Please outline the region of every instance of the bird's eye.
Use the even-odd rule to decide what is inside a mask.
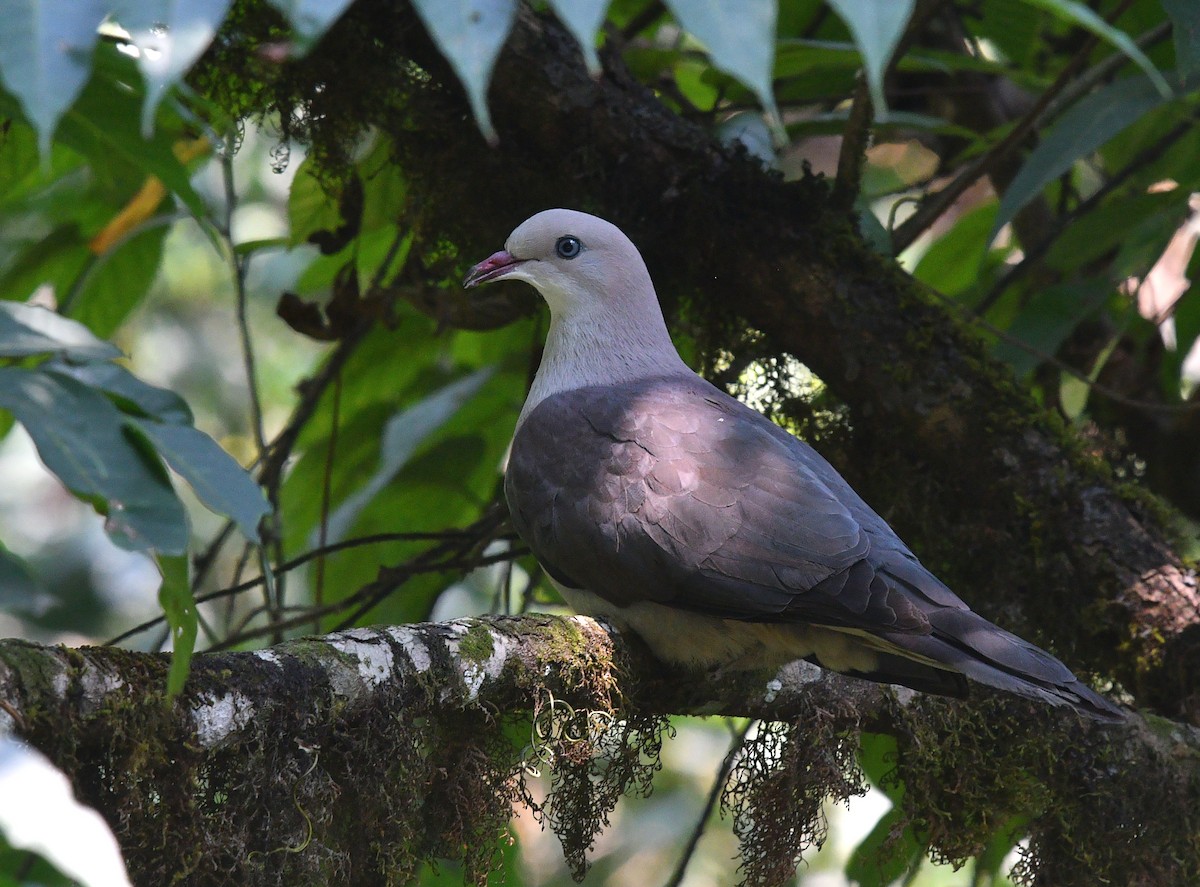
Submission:
[[[583,247],[581,241],[576,237],[572,235],[568,235],[559,238],[556,243],[555,248],[557,255],[564,259],[573,259],[579,255]]]

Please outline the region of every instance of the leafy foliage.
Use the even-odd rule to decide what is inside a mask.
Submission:
[[[184,685],[194,644],[222,648],[371,621],[420,621],[466,595],[472,608],[523,609],[552,598],[529,559],[459,585],[462,574],[520,556],[496,508],[501,466],[541,329],[525,301],[462,299],[456,281],[470,257],[436,234],[432,218],[488,196],[440,194],[410,169],[399,136],[412,130],[412,103],[458,87],[403,54],[415,37],[387,3],[202,0],[67,3],[18,0],[0,44],[0,399],[5,431],[20,423],[61,485],[100,514],[116,544],[148,554],[161,574],[159,603],[174,655],[167,683],[172,693]],[[834,177],[878,251],[892,254],[969,325],[1050,410],[1088,434],[1117,474],[1146,480],[1195,518],[1200,508],[1200,466],[1188,417],[1196,399],[1200,298],[1195,293],[1199,131],[1194,124],[1200,63],[1200,13],[1186,0],[911,2],[549,0],[538,12],[562,20],[592,74],[603,77],[598,48],[686,120],[741,145],[788,180],[806,179],[814,167]],[[807,738],[802,724],[768,728],[742,754],[768,776],[733,797],[751,883],[782,883],[800,851],[823,838],[825,794],[853,795],[861,783],[851,757],[896,803],[846,863],[849,878],[876,884],[912,874],[935,835],[903,807],[905,795],[872,736]],[[183,307],[155,283],[183,230],[215,261],[228,309],[212,371],[222,393],[188,390],[199,370],[179,372],[171,389],[144,382],[136,346],[149,317],[176,311],[184,328],[218,302],[205,292]],[[479,130],[495,140],[487,90],[519,12],[516,0],[413,0],[417,16],[463,89]],[[617,793],[643,777],[637,752],[656,749],[657,731],[627,729],[618,769],[598,775],[592,759],[559,773],[558,797],[588,799],[589,820],[554,811],[576,871]],[[287,224],[244,236],[242,212],[268,189],[235,165],[237,149],[259,127],[283,169],[290,150],[306,151],[273,209]],[[689,311],[685,292],[673,311],[698,365],[730,363],[751,375],[778,357],[753,352],[757,336]],[[0,548],[0,609],[24,617],[55,592],[35,554]],[[978,826],[973,854],[979,871],[994,872],[1037,811],[1024,808]],[[188,508],[169,474],[174,471],[221,523]],[[283,283],[262,273],[282,254],[295,272]],[[820,422],[812,409],[806,422],[834,439],[850,422]],[[827,135],[842,137],[842,159],[829,158]],[[279,368],[304,349],[295,371]],[[445,132],[468,135],[456,117]]]

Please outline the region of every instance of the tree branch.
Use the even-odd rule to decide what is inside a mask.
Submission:
[[[406,872],[424,858],[461,856],[465,829],[485,813],[479,799],[499,795],[501,824],[508,812],[503,785],[519,770],[521,756],[506,725],[538,715],[567,712],[617,730],[622,720],[665,714],[720,714],[791,722],[797,754],[814,738],[882,733],[897,739],[897,773],[906,786],[905,805],[942,852],[959,859],[972,840],[987,840],[991,819],[1021,813],[1032,817],[1031,838],[1044,873],[1069,872],[1038,883],[1191,883],[1200,872],[1194,808],[1186,802],[1200,787],[1200,731],[1136,718],[1114,728],[1083,722],[1072,712],[982,690],[972,702],[939,699],[841,677],[798,662],[767,683],[765,675],[706,676],[666,670],[641,647],[589,618],[534,615],[367,629],[287,642],[263,651],[198,655],[185,691],[172,702],[162,697],[169,657],[107,648],[66,649],[13,641],[0,642],[0,732],[21,735],[71,776],[81,796],[113,824],[137,883],[165,883],[182,875],[204,884],[211,868],[240,883],[259,883],[337,862],[360,883],[384,863]],[[855,780],[853,760],[843,762],[838,778]],[[596,736],[583,750],[594,756],[605,743]]]

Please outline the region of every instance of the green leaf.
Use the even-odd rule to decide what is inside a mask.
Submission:
[[[883,88],[883,79],[889,62],[912,14],[915,0],[890,0],[886,3],[875,0],[828,0],[829,4],[848,26],[862,55],[876,118],[887,119],[887,108]]]
[[[998,341],[993,350],[993,357],[1009,364],[1019,379],[1033,371],[1048,355],[1053,355],[1075,327],[1098,307],[1111,291],[1106,282],[1093,280],[1052,286],[1038,292],[1021,310],[1007,331],[1008,338],[1022,341],[1031,348],[1032,352],[1010,341]]]
[[[1112,44],[1119,49],[1144,71],[1161,98],[1170,99],[1174,94],[1164,77],[1127,34],[1109,24],[1093,10],[1074,0],[1024,0],[1029,5],[1043,9],[1063,21],[1083,28]]]
[[[988,242],[992,241],[1004,225],[1048,184],[1068,170],[1079,159],[1089,155],[1107,141],[1163,102],[1154,84],[1144,77],[1135,77],[1118,81],[1082,99],[1066,112],[1026,160],[1004,195]]]
[[[0,610],[11,613],[24,614],[35,614],[45,609],[49,601],[44,589],[34,576],[23,559],[0,546]]]
[[[918,840],[914,831],[899,808],[893,807],[882,816],[871,831],[850,854],[845,867],[845,874],[848,880],[861,887],[887,887],[902,877],[915,871],[923,861],[925,849],[924,843]]]
[[[176,696],[184,687],[189,671],[197,635],[198,615],[190,584],[188,558],[182,555],[171,557],[156,557],[156,564],[163,578],[159,591],[159,601],[168,622],[172,644],[171,661],[168,674],[167,689],[168,698]]]
[[[715,0],[666,0],[666,5],[684,29],[704,44],[715,67],[739,80],[755,94],[773,122],[778,122],[779,116],[772,89],[777,11],[776,0],[743,0],[737,4],[719,2]]]
[[[146,81],[147,87],[141,115],[142,131],[147,136],[152,132],[155,114],[167,91],[179,82],[212,41],[231,4],[231,0],[123,0],[117,4],[116,19],[130,33],[131,42],[139,48],[138,64]]]
[[[102,256],[96,258],[95,263],[83,272],[83,276],[60,305],[61,310],[101,336],[111,336],[136,307],[141,303],[157,275],[168,230],[166,225],[160,224],[133,236]]]
[[[478,126],[489,142],[495,142],[496,135],[487,106],[486,98],[487,88],[496,59],[511,29],[516,14],[516,0],[413,0],[414,7],[442,53],[450,63],[465,88]]]
[[[249,474],[209,436],[187,424],[166,424],[144,419],[135,419],[136,426],[147,436],[157,451],[177,473],[187,481],[201,501],[213,512],[231,518],[245,537],[252,542],[261,542],[258,526],[263,516],[270,511],[270,507],[257,484]]]
[[[171,555],[185,552],[188,540],[187,517],[171,486],[166,471],[153,453],[144,451],[124,428],[125,418],[104,395],[71,379],[45,372],[15,367],[4,367],[0,369],[0,407],[11,411],[30,434],[45,465],[78,497],[90,502],[106,519],[106,530],[118,545],[133,550],[154,550]]]
[[[555,14],[577,40],[583,53],[589,73],[594,77],[600,75],[601,67],[595,48],[596,38],[604,19],[610,0],[549,0],[549,4]]]
[[[1073,422],[1079,419],[1085,409],[1090,393],[1091,387],[1090,383],[1073,375],[1065,373],[1061,375],[1059,397],[1060,403],[1064,416]]]
[[[297,168],[288,194],[287,213],[289,224],[289,244],[293,246],[307,242],[309,237],[317,231],[336,231],[343,223],[339,202],[336,195],[329,194],[316,174],[316,163],[311,157],[305,157]]]
[[[48,309],[16,302],[0,301],[0,357],[22,357],[39,354],[53,353],[79,360],[104,360],[121,356],[121,352],[115,346],[98,338],[85,326]]]
[[[207,218],[207,209],[191,184],[188,169],[174,154],[172,134],[157,131],[147,136],[138,126],[138,109],[143,100],[142,82],[132,61],[109,48],[97,52],[94,75],[75,104],[64,117],[57,133],[57,140],[92,160],[94,169],[106,169],[115,156],[158,178],[171,192],[178,196],[197,218]]]
[[[306,49],[314,45],[345,12],[352,0],[269,0],[270,4],[284,14],[291,24],[302,47]]]
[[[186,401],[174,392],[148,384],[120,365],[106,361],[77,364],[55,359],[41,365],[40,370],[59,376],[64,376],[108,394],[122,412],[139,417],[151,417],[161,422],[190,425],[194,418]]]
[[[987,236],[993,225],[998,205],[993,200],[974,208],[955,221],[953,226],[932,243],[913,271],[912,275],[946,296],[956,296],[967,291],[980,277],[979,268],[989,254]]]
[[[466,401],[475,395],[494,372],[493,367],[484,367],[437,390],[391,417],[383,428],[379,465],[360,490],[345,499],[328,520],[326,538],[329,543],[341,541],[365,506],[386,487],[409,461],[420,445],[444,425],[462,406]]]
[[[101,0],[11,0],[4,7],[4,24],[0,31],[0,73],[6,86],[20,102],[28,119],[38,131],[40,152],[48,153],[51,138],[59,120],[78,95],[88,78],[93,48],[98,38],[97,30],[107,14],[107,5]]]
[[[1176,54],[1176,65],[1182,76],[1186,77],[1195,72],[1200,71],[1200,5],[1193,0],[1161,0],[1162,6],[1171,20]]]

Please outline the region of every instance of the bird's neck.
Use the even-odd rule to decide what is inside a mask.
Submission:
[[[517,425],[544,399],[559,392],[597,385],[615,384],[659,376],[693,373],[680,357],[671,340],[656,300],[650,310],[639,312],[637,318],[614,317],[603,305],[590,312],[573,312],[565,317],[553,312],[542,359]]]

